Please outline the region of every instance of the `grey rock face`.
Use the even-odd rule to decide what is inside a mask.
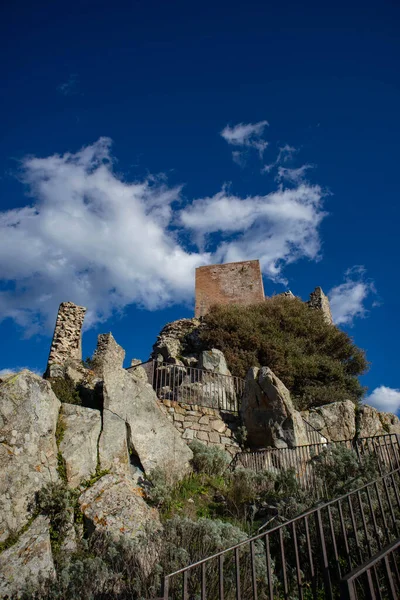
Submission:
[[[106,469],[116,473],[128,473],[130,464],[127,441],[127,428],[125,420],[107,409],[103,409],[103,428],[99,442],[99,453],[100,465],[102,470]]]
[[[189,461],[192,457],[192,452],[181,438],[178,432],[165,416],[158,405],[156,395],[151,385],[133,377],[126,371],[122,367],[124,351],[116,343],[112,335],[108,334],[106,341],[103,336],[101,341],[104,349],[99,353],[102,366],[104,409],[118,417],[127,425],[128,446],[138,458],[146,473],[151,472],[156,466],[164,469],[172,478],[179,479],[185,475],[190,469]],[[104,420],[101,445],[104,449],[107,445],[104,440],[109,437],[108,424]]]
[[[359,413],[359,437],[367,437],[380,435],[384,435],[389,433],[400,434],[400,420],[394,414],[382,412],[371,406],[363,404],[360,408]]]
[[[213,349],[201,352],[199,362],[199,368],[214,372],[222,375],[226,375],[230,376],[231,374],[227,366],[226,361],[224,354],[219,349]]]
[[[132,478],[125,476],[119,476],[115,474],[109,474],[104,476],[82,494],[79,499],[81,510],[93,529],[98,529],[106,531],[115,537],[128,536],[132,538],[145,529],[146,525],[153,522],[161,528],[157,510],[148,506],[143,498],[143,491]]]
[[[59,447],[65,461],[68,484],[72,487],[76,487],[84,480],[89,478],[95,472],[97,464],[98,442],[101,430],[101,415],[99,411],[79,406],[68,404],[62,406],[60,418],[62,419],[65,430],[64,435]]]
[[[169,323],[163,328],[158,337],[156,342],[153,347],[152,358],[156,359],[160,356],[162,361],[173,362],[183,354],[191,353],[197,351],[198,342],[197,341],[198,329],[200,326],[200,319],[192,318],[194,319],[182,319]]]
[[[35,493],[48,482],[57,480],[57,448],[55,438],[55,432],[60,403],[54,394],[49,383],[31,372],[25,370],[17,374],[8,377],[0,383],[0,541],[5,540],[12,531],[17,531],[28,521],[30,514],[29,506],[34,500]]]
[[[379,417],[382,424],[383,431],[386,433],[395,434],[400,434],[400,419],[395,415],[391,413],[383,412],[379,412]]]
[[[306,445],[308,441],[306,430],[301,416],[294,408],[289,391],[268,367],[257,368],[255,367],[250,369],[247,375],[244,394],[241,409],[241,416],[248,433],[247,441],[251,447],[290,447]]]
[[[0,597],[3,598],[9,595],[20,593],[27,583],[38,584],[40,576],[44,579],[51,577],[55,577],[55,570],[51,550],[49,530],[49,525],[47,519],[43,516],[38,516],[26,532],[22,534],[17,543],[0,554]]]
[[[341,402],[336,402],[317,407],[301,413],[308,422],[318,431],[330,441],[336,441],[353,439],[356,432],[355,405],[349,400]]]

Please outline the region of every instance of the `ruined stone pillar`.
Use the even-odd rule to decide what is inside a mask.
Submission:
[[[316,287],[314,291],[310,295],[310,299],[308,302],[308,304],[311,308],[321,310],[323,314],[325,321],[329,324],[333,324],[333,320],[331,312],[329,300],[327,296],[323,292],[321,287]]]
[[[59,308],[47,365],[45,377],[58,377],[64,375],[63,367],[69,360],[81,362],[82,356],[81,334],[86,308],[78,306],[71,302],[62,302]]]

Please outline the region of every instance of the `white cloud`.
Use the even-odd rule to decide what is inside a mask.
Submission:
[[[262,136],[265,128],[270,124],[265,120],[252,124],[251,123],[247,124],[241,123],[232,127],[227,126],[221,131],[221,135],[229,144],[239,146],[252,147],[258,150],[261,157],[262,157],[264,151],[268,145],[268,142],[262,139]]]
[[[0,378],[4,378],[4,377],[18,373],[24,370],[28,370],[33,373],[39,376],[42,376],[42,372],[41,374],[37,369],[33,369],[25,366],[26,367],[6,368],[0,369]]]
[[[285,281],[281,275],[284,265],[293,262],[301,257],[306,257],[314,260],[318,258],[320,247],[318,228],[321,221],[326,214],[322,209],[323,194],[319,186],[300,185],[297,189],[281,189],[265,196],[255,196],[242,199],[223,190],[212,197],[196,200],[181,212],[180,217],[182,224],[196,233],[203,242],[208,234],[218,232],[222,237],[237,234],[235,238],[221,241],[214,255],[220,263],[243,260],[259,257],[263,272],[272,279]]]
[[[396,413],[400,410],[400,389],[395,389],[384,386],[379,387],[374,389],[372,393],[364,399],[364,403],[371,405],[381,411]]]
[[[313,168],[313,165],[306,164],[298,168],[289,168],[278,166],[278,172],[276,178],[277,181],[282,181],[284,180],[290,183],[297,185],[305,179],[306,173],[310,168]]]
[[[356,317],[365,317],[368,312],[364,304],[368,297],[376,292],[373,282],[365,278],[365,269],[361,266],[356,266],[345,272],[345,282],[335,287],[328,293],[334,322],[338,325],[343,324],[347,324],[351,325]]]
[[[45,158],[27,157],[22,164],[23,179],[33,198],[31,206],[0,212],[0,280],[4,281],[0,293],[0,314],[3,319],[10,318],[25,329],[27,335],[35,333],[45,325],[52,330],[59,302],[69,300],[87,307],[86,328],[132,303],[150,310],[193,300],[194,267],[205,264],[259,258],[265,275],[277,281],[284,281],[283,270],[286,265],[304,257],[314,260],[318,259],[320,250],[319,225],[325,214],[322,205],[323,194],[320,187],[303,184],[291,189],[281,188],[269,195],[240,198],[225,189],[208,198],[198,199],[182,208],[173,203],[180,199],[181,187],[168,187],[163,178],[150,177],[133,183],[125,181],[114,173],[109,138],[100,138],[97,142],[75,153],[57,154]],[[184,242],[191,235],[198,243],[199,250],[190,252]]]
[[[62,83],[63,84],[58,85],[57,89],[62,95],[67,96],[78,94],[78,88],[79,84],[77,75],[75,74],[71,74],[66,82]]]
[[[0,313],[3,318],[10,317],[33,334],[40,326],[42,317],[50,318],[50,327],[59,301],[71,300],[88,307],[86,326],[109,316],[113,310],[122,308],[131,302],[152,310],[179,301],[185,302],[191,298],[195,266],[209,262],[209,255],[186,252],[180,244],[175,233],[168,229],[172,216],[171,202],[179,198],[180,188],[170,188],[153,179],[132,183],[125,182],[113,174],[109,139],[103,138],[74,154],[55,155],[45,158],[27,158],[23,164],[24,178],[36,200],[32,206],[0,213],[0,279],[15,283],[13,288],[0,290]]]
[[[278,157],[277,155],[276,163],[283,163],[287,162],[292,159],[293,155],[298,151],[295,147],[288,145],[290,144],[285,144],[284,146],[279,148]]]

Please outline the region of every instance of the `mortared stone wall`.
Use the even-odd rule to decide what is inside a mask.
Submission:
[[[263,302],[265,298],[261,271],[259,261],[257,260],[204,266],[196,269],[195,294],[195,317],[200,317],[206,314],[213,304],[233,304],[248,305],[256,303]]]

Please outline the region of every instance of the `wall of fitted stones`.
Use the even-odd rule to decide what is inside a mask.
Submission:
[[[264,301],[264,291],[260,265],[258,260],[204,266],[196,269],[195,292],[195,317],[199,317],[205,315],[214,304],[234,304],[248,305]]]
[[[321,310],[323,314],[324,319],[328,324],[332,324],[333,320],[328,297],[324,293],[319,285],[310,295],[310,300],[307,302],[310,308]]]
[[[239,417],[228,413],[223,413],[218,410],[194,405],[189,405],[167,400],[159,401],[160,407],[181,434],[182,438],[189,443],[196,439],[207,445],[215,445],[221,448],[233,456],[240,450],[240,448],[234,437],[240,422]]]
[[[62,302],[59,308],[48,361],[48,372],[51,365],[63,365],[69,360],[73,360],[82,361],[81,335],[82,327],[86,310],[85,307],[78,306],[71,302]]]

